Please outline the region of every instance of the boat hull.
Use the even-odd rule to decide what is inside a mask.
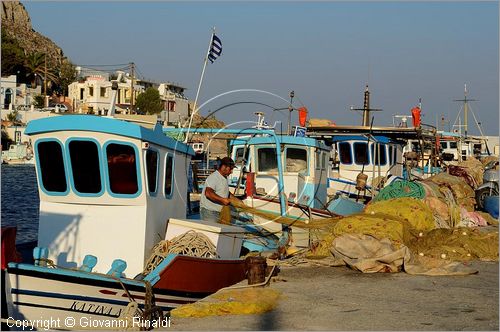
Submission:
[[[207,259],[185,256],[176,256],[169,264],[158,273],[158,279],[151,282],[153,286],[148,290],[144,281],[122,278],[116,278],[106,275],[61,269],[52,269],[24,264],[10,264],[6,274],[5,290],[9,317],[20,320],[60,319],[61,325],[67,318],[75,326],[60,326],[64,328],[78,328],[99,327],[126,315],[129,302],[137,302],[138,307],[142,309],[149,304],[153,304],[161,309],[166,318],[170,310],[180,305],[197,301],[224,287],[230,286],[244,279],[246,271],[244,260],[227,260]],[[97,326],[90,326],[91,322]],[[49,270],[61,270],[56,272]]]

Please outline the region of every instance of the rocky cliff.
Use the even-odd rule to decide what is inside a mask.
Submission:
[[[48,54],[48,64],[51,66],[55,66],[60,65],[65,58],[62,49],[48,38],[35,31],[32,27],[30,16],[23,5],[18,1],[1,1],[2,12],[1,15],[1,28],[8,36],[18,41],[20,47],[24,49],[25,54],[31,54],[35,52],[39,52]]]

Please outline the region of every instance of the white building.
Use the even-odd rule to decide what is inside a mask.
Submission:
[[[86,77],[86,79],[81,81],[71,83],[68,87],[68,96],[73,102],[73,109],[79,113],[87,113],[101,115],[105,115],[110,106],[112,93],[111,86],[111,81],[100,75]],[[116,100],[116,113],[129,114],[131,90],[131,82],[129,78],[125,77],[118,85]],[[144,91],[144,87],[134,83],[134,101],[138,95]]]
[[[164,117],[165,124],[170,123],[176,123],[185,121],[188,116],[188,99],[184,95],[185,88],[179,85],[169,82],[159,84],[158,90],[163,104],[163,108],[165,112],[162,112],[162,117]]]
[[[11,75],[7,77],[1,77],[0,88],[0,102],[2,106],[2,109],[15,109],[16,103],[16,91],[17,79],[16,75]]]

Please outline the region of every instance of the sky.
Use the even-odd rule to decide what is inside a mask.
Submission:
[[[499,135],[499,9],[497,1],[485,2],[368,2],[306,1],[248,2],[175,1],[129,2],[23,1],[36,31],[48,37],[63,49],[65,55],[76,65],[110,65],[135,62],[140,76],[161,82],[168,81],[177,83],[186,88],[186,96],[194,101],[213,26],[223,45],[222,55],[214,62],[207,65],[198,101],[202,116],[233,102],[259,102],[270,106],[249,104],[226,107],[215,115],[227,123],[255,120],[253,112],[264,111],[269,122],[282,121],[284,128],[287,124],[287,112],[272,110],[288,106],[290,90],[294,92],[293,106],[307,106],[310,117],[329,119],[340,125],[361,125],[361,114],[349,108],[362,108],[365,85],[369,84],[371,107],[383,110],[375,114],[374,126],[393,125],[393,115],[410,115],[410,111],[421,99],[423,122],[449,130],[455,122],[460,111],[463,123],[463,104],[455,100],[464,98],[464,83],[468,89],[469,107],[479,121],[485,134]],[[473,118],[469,113],[469,134],[479,134]],[[292,121],[297,122],[297,115],[294,111]],[[244,89],[264,91],[235,91]]]

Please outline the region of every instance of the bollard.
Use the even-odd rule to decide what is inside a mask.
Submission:
[[[266,273],[267,263],[265,258],[260,256],[252,256],[246,258],[247,277],[248,281],[248,285],[263,283],[265,281]]]

